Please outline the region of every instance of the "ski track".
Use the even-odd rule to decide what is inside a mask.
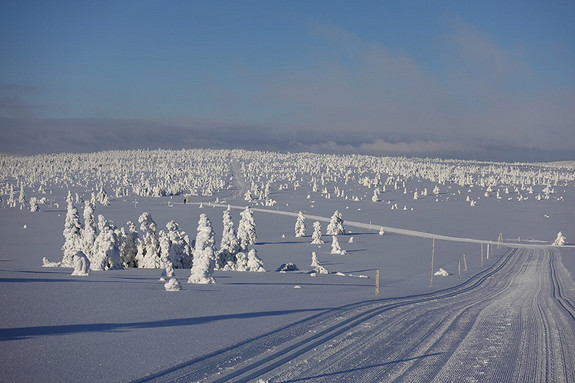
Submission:
[[[575,326],[573,298],[565,295],[562,281],[569,277],[562,266],[557,249],[541,247],[511,249],[498,262],[457,286],[431,293],[392,299],[376,299],[329,310],[228,348],[136,380],[134,382],[251,382],[260,380],[270,382],[413,382],[425,381],[436,382],[575,382]]]

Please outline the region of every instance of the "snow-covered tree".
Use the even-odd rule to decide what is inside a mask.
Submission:
[[[342,234],[344,234],[344,229],[343,222],[344,222],[342,214],[338,211],[336,210],[332,216],[330,221],[327,227],[327,232],[326,230],[327,235],[331,235],[334,236]]]
[[[76,276],[88,276],[90,269],[90,262],[84,253],[80,249],[74,254],[73,259],[74,269],[71,275]]]
[[[166,232],[160,230],[159,234],[160,252],[160,257],[163,270],[162,275],[160,280],[165,281],[165,278],[170,278],[174,276],[174,272],[173,265],[170,259],[172,255],[171,241]]]
[[[321,224],[318,220],[313,223],[313,228],[314,230],[312,234],[312,240],[311,244],[323,244],[324,242],[322,239]]]
[[[174,221],[169,221],[166,225],[168,238],[170,242],[170,253],[169,258],[174,268],[190,268],[192,263],[192,255],[188,237],[184,231],[179,229],[179,225]]]
[[[251,249],[248,253],[247,258],[247,271],[254,272],[264,272],[266,271],[264,267],[263,266],[263,261],[257,256],[257,252],[255,249]]]
[[[551,244],[554,246],[564,246],[566,242],[566,237],[561,233],[563,232],[558,232],[556,237],[553,243]]]
[[[257,240],[256,227],[252,209],[247,207],[240,213],[241,217],[239,222],[237,234],[241,250],[247,250],[247,247],[256,243]]]
[[[140,224],[140,237],[137,244],[136,264],[138,268],[157,268],[161,267],[160,260],[160,253],[159,242],[157,232],[157,226],[149,212],[145,212],[140,215],[138,220]]]
[[[30,211],[33,212],[37,212],[40,210],[38,205],[37,198],[35,197],[31,197],[30,200]]]
[[[332,236],[331,253],[331,254],[335,254],[344,255],[345,253],[345,251],[341,249],[337,236],[333,235],[335,236]]]
[[[228,208],[223,213],[223,231],[219,250],[217,256],[216,268],[223,270],[234,270],[235,266],[235,255],[240,251],[239,242],[236,233],[234,224],[231,218],[230,208]]]
[[[319,263],[316,252],[312,252],[312,256],[311,267],[315,267],[319,265]]]
[[[136,257],[138,250],[137,245],[139,238],[137,230],[133,222],[127,221],[128,229],[127,233],[123,227],[119,230],[116,231],[120,243],[119,247],[120,251],[120,256],[122,260],[122,265],[125,267],[137,267],[136,261]]]
[[[24,206],[26,203],[26,197],[25,195],[23,182],[20,182],[20,188],[18,202],[21,206]]]
[[[90,263],[90,269],[94,271],[113,269],[122,269],[122,260],[120,256],[119,241],[115,231],[115,227],[112,222],[108,221],[102,215],[98,215],[98,227],[100,232],[96,238],[94,245],[94,249]]]
[[[82,249],[82,242],[81,237],[82,229],[77,209],[72,203],[69,203],[67,207],[67,212],[64,225],[63,235],[65,239],[64,245],[62,246],[63,256],[61,263],[62,267],[73,267],[73,258],[77,251]]]
[[[198,223],[197,232],[193,254],[193,264],[191,270],[191,274],[188,279],[188,283],[203,284],[210,284],[215,283],[213,275],[215,264],[214,233],[212,227],[212,225],[206,214],[201,214]]]
[[[305,218],[302,212],[300,210],[299,212],[296,221],[294,229],[295,233],[295,237],[301,237],[305,236],[306,233]]]
[[[95,221],[94,212],[94,205],[92,205],[90,201],[85,201],[84,206],[83,214],[84,222],[84,227],[82,231],[82,251],[88,258],[90,260],[92,259],[93,251],[95,240],[97,236],[97,226]]]

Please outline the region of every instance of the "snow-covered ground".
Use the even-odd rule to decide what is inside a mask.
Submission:
[[[163,151],[155,152],[115,152],[65,156],[1,157],[0,265],[0,381],[82,381],[91,382],[114,381],[367,381],[573,381],[575,353],[575,250],[570,245],[575,237],[575,170],[571,164],[498,164],[454,161],[259,153],[236,151]],[[161,229],[172,219],[193,239],[202,212],[212,221],[218,247],[222,232],[222,213],[229,204],[236,229],[244,206],[253,206],[258,239],[254,247],[268,272],[214,271],[215,284],[187,284],[190,269],[175,269],[182,291],[165,291],[160,269],[134,269],[92,271],[88,277],[71,276],[72,268],[42,268],[42,258],[61,261],[67,190],[87,200],[102,187],[109,193],[110,206],[97,203],[95,211],[122,228],[148,211]],[[326,235],[328,223],[335,210],[342,213],[346,233],[337,237],[345,254],[331,254],[331,236]],[[293,228],[300,210],[306,218],[306,236],[296,237]],[[324,244],[312,245],[313,221],[320,221]],[[21,210],[19,201],[10,206],[10,184],[16,201],[21,183],[27,200]],[[46,198],[38,213],[29,211],[30,197]],[[329,274],[312,273],[312,251]],[[567,246],[549,247],[560,230],[567,239]],[[274,271],[283,263],[295,263],[300,270],[281,273]],[[380,270],[379,293],[376,297],[376,271]],[[433,275],[439,268],[448,272],[447,276]],[[83,203],[75,203],[81,218]],[[249,189],[253,201],[244,199]]]

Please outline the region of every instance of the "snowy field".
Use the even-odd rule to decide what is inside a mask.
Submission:
[[[575,374],[575,249],[571,244],[575,235],[575,163],[513,164],[421,159],[234,151],[185,150],[112,152],[24,157],[0,155],[0,307],[0,381],[41,382],[192,382],[260,382],[389,382],[393,381],[424,382],[574,382]],[[160,279],[165,264],[160,244],[167,223],[174,220],[189,237],[180,243],[209,243],[196,236],[201,213],[210,219],[215,236],[207,271],[216,283],[188,283],[190,267],[174,269],[181,291],[167,291]],[[217,263],[224,227],[222,216],[228,205],[236,234],[246,205],[252,208],[257,239],[244,247],[243,254],[255,249],[267,272],[225,270]],[[69,209],[67,198],[77,210],[80,237],[86,229],[85,201],[94,200],[95,240],[77,245],[93,264],[88,276],[71,275],[74,267],[43,267],[43,257],[54,263],[63,262],[70,243],[63,234]],[[142,268],[145,231],[138,220],[147,211],[156,225],[157,252],[146,251],[158,268]],[[328,227],[336,210],[342,214],[344,233],[336,235],[341,251],[334,255]],[[122,238],[130,232],[141,246],[129,255]],[[323,244],[312,244],[315,221],[320,222]],[[306,230],[296,237],[296,223],[300,211]],[[108,230],[108,251],[95,243]],[[298,271],[275,271],[286,263],[296,264]],[[229,258],[231,269],[238,268],[237,248]],[[566,240],[563,246],[551,246],[560,231]],[[327,275],[312,265],[312,251]],[[195,268],[200,262],[200,252],[192,249]],[[98,271],[98,251],[107,257]],[[114,251],[122,267],[112,267]]]

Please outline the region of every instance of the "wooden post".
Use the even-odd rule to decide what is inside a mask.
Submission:
[[[467,269],[466,256],[466,255],[464,252],[463,257],[464,271],[468,270]]]
[[[433,238],[432,241],[432,250],[431,254],[430,273],[430,278],[429,287],[432,287],[433,278],[434,260],[434,254],[435,242],[435,238]]]
[[[461,279],[461,262],[462,261],[458,260],[458,279]]]
[[[481,266],[483,266],[483,261],[484,263],[483,259],[484,255],[483,254],[483,243],[481,243]]]
[[[380,269],[376,270],[376,274],[375,289],[375,296],[378,296],[379,294],[379,287],[380,273]]]
[[[486,252],[486,259],[489,259],[490,251],[490,245],[488,242]]]

